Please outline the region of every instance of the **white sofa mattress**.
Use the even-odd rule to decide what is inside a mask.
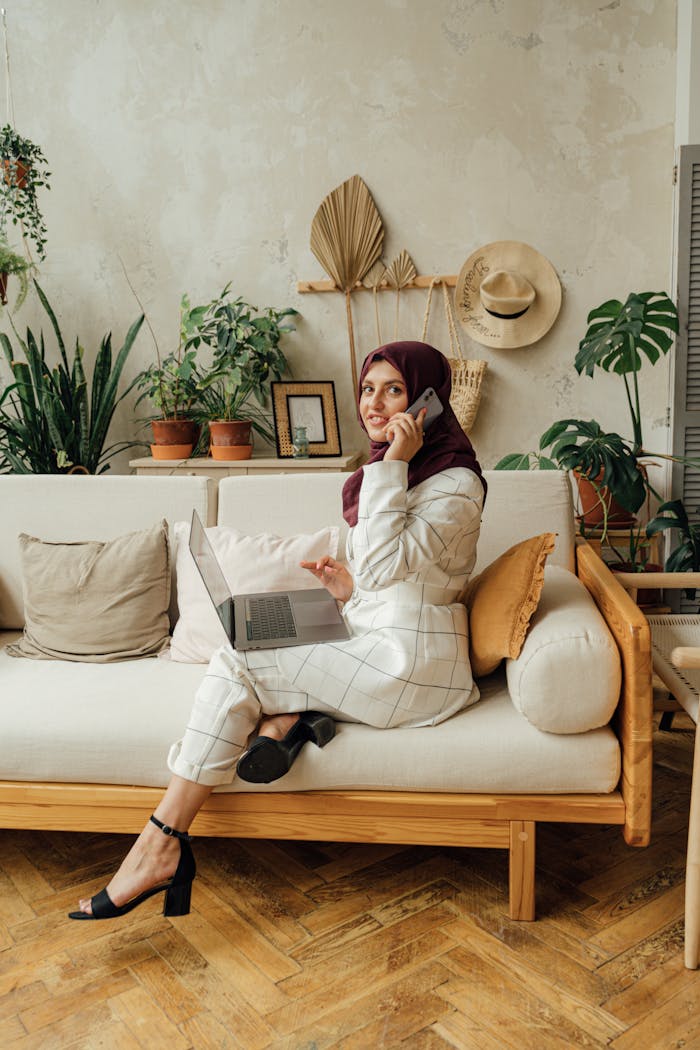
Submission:
[[[181,735],[204,667],[153,658],[102,665],[11,658],[0,648],[0,780],[165,786],[170,775],[165,761],[170,743]],[[620,749],[609,727],[574,735],[547,734],[535,729],[512,705],[502,671],[481,682],[482,701],[435,728],[379,730],[360,725],[339,723],[336,738],[323,750],[307,744],[288,776],[266,787],[236,781],[228,790],[386,789],[516,793],[609,792],[616,788],[620,773]],[[17,638],[17,632],[0,632],[0,647]]]

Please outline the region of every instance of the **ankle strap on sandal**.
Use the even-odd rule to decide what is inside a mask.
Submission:
[[[188,842],[191,841],[191,837],[188,833],[179,831],[165,824],[153,815],[148,819],[166,835],[174,837],[182,841]]]

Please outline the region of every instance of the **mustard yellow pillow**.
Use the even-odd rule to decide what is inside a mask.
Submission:
[[[492,673],[504,658],[517,658],[522,648],[531,618],[537,607],[543,585],[545,560],[555,547],[555,533],[544,533],[518,543],[505,552],[469,582],[464,599],[469,614],[470,658],[473,675],[480,677]]]

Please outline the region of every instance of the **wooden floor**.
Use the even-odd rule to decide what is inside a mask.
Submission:
[[[164,919],[155,900],[116,922],[74,923],[65,916],[79,896],[97,891],[107,880],[129,840],[118,836],[0,831],[0,1047],[45,1050],[67,1046],[110,1050],[216,1048],[319,1050],[326,1047],[497,1050],[504,1048],[700,1048],[700,973],[683,969],[683,882],[692,734],[689,721],[678,721],[678,728],[655,736],[655,813],[652,845],[644,851],[625,847],[619,827],[544,825],[538,832],[538,922],[517,924],[506,918],[507,876],[505,854],[498,851],[206,840],[194,843],[199,867],[190,917]]]

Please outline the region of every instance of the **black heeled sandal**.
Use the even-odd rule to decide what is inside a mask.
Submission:
[[[168,916],[180,916],[190,914],[191,886],[196,873],[196,863],[190,846],[191,836],[166,825],[151,814],[150,821],[165,834],[180,840],[180,856],[177,868],[173,876],[169,880],[143,892],[121,906],[114,905],[105,888],[91,898],[92,915],[81,911],[69,913],[69,917],[76,920],[109,919],[127,914],[146,900],[161,892],[165,893],[163,915]]]
[[[335,735],[335,722],[329,715],[313,711],[301,712],[299,718],[281,741],[268,736],[258,736],[237,763],[237,774],[242,780],[252,783],[269,783],[284,776],[290,769],[303,745],[310,740],[322,749]]]

